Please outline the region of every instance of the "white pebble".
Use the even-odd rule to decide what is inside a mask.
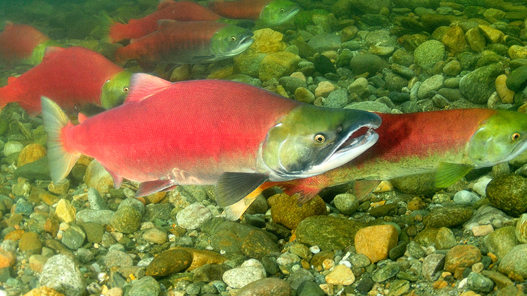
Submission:
[[[341,260],[339,263],[340,265],[344,265],[349,268],[353,267],[352,266],[352,265],[349,261],[345,260]]]
[[[479,200],[480,198],[475,193],[465,190],[461,190],[455,194],[453,200],[456,204],[463,205],[469,205],[473,204]]]
[[[492,179],[491,177],[487,176],[483,176],[479,178],[473,186],[473,190],[479,194],[480,195],[484,197],[486,196],[486,188],[488,184]]]
[[[316,254],[320,252],[321,251],[319,246],[313,246],[308,249],[312,252],[310,253]]]

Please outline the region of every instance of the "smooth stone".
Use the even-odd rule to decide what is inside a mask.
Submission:
[[[471,272],[468,277],[467,286],[470,290],[477,292],[484,293],[489,293],[493,290],[494,286],[494,284],[492,280],[486,277],[480,273]]]
[[[470,268],[474,264],[481,261],[482,255],[480,250],[476,246],[470,245],[457,245],[448,251],[445,258],[445,264],[444,269],[447,271],[453,273],[455,278],[460,278],[465,268]]]
[[[102,225],[106,225],[110,224],[114,214],[114,211],[108,210],[94,210],[86,209],[88,210],[83,210],[79,211],[76,215],[76,222],[79,223],[85,222],[86,223],[97,223]]]
[[[37,233],[33,232],[25,232],[21,237],[18,244],[19,250],[23,252],[27,252],[31,254],[40,254],[42,249],[42,243]]]
[[[480,177],[474,184],[473,186],[473,190],[481,196],[485,197],[486,195],[486,190],[488,183],[493,179],[490,177],[485,175],[485,176]]]
[[[527,243],[527,214],[522,214],[519,218],[516,224],[515,229],[515,236],[519,243],[523,244]]]
[[[348,92],[346,89],[342,88],[343,89],[338,89],[330,93],[327,97],[327,98],[323,99],[323,105],[324,107],[333,108],[342,108],[348,104]]]
[[[350,104],[345,107],[345,109],[350,109],[361,110],[377,112],[386,113],[390,113],[391,109],[385,104],[380,102],[374,101],[365,101],[361,102],[355,102]]]
[[[520,244],[511,249],[500,261],[498,270],[503,274],[508,275],[514,273],[524,278],[527,277],[527,258],[525,255],[527,251],[527,244]]]
[[[424,81],[423,82],[419,88],[418,95],[419,99],[424,99],[430,97],[436,91],[443,86],[444,79],[443,75],[440,74],[432,76]]]
[[[351,59],[350,63],[350,67],[354,75],[359,75],[363,74],[367,72],[372,76],[379,72],[387,66],[386,61],[382,58],[376,55],[369,53],[364,53],[355,56]]]
[[[297,89],[301,87],[306,88],[307,86],[305,80],[301,80],[301,79],[288,76],[284,76],[279,79],[279,83],[283,86],[286,91],[290,93],[295,93]]]
[[[71,225],[64,233],[62,237],[61,242],[70,249],[72,250],[76,250],[83,245],[84,242],[86,238],[86,235],[82,229],[82,228],[76,225]]]
[[[468,46],[463,29],[459,26],[450,26],[446,31],[441,40],[444,45],[449,48],[452,53],[458,53],[464,50]]]
[[[371,226],[361,229],[356,233],[355,240],[355,247],[357,252],[365,255],[374,263],[387,258],[389,250],[396,246],[398,241],[398,234],[396,228],[392,225],[379,225],[375,226]]]
[[[120,250],[113,249],[108,252],[104,258],[104,264],[110,269],[114,268],[115,267],[128,267],[133,266],[133,261],[132,257],[128,254]]]
[[[268,203],[271,207],[271,215],[274,222],[281,224],[290,229],[295,229],[301,221],[308,217],[316,215],[323,215],[327,212],[325,203],[319,195],[299,206],[296,195],[290,196],[284,193],[271,196],[268,200]]]
[[[93,188],[89,188],[87,196],[88,196],[88,201],[90,205],[90,209],[95,210],[107,210],[108,208],[107,204],[106,203],[97,190]]]
[[[128,296],[147,296],[158,295],[161,291],[160,285],[153,277],[149,276],[145,276],[145,277],[139,279],[133,282],[132,288],[129,291]]]
[[[503,103],[509,103],[507,104],[513,103],[514,99],[515,92],[511,90],[507,87],[506,81],[508,80],[508,76],[504,74],[500,74],[496,79],[495,84],[498,95]],[[527,75],[526,78],[527,80]]]
[[[315,89],[314,93],[316,98],[321,97],[326,97],[332,92],[336,89],[334,84],[329,81],[321,81],[317,86]]]
[[[485,25],[479,25],[479,28],[488,39],[493,43],[498,43],[502,41],[505,34],[499,30],[495,29]]]
[[[435,245],[436,249],[449,249],[453,247],[457,244],[457,241],[455,236],[451,229],[450,229],[446,227],[441,227],[438,231],[437,236],[436,234]]]
[[[496,228],[500,228],[508,224],[510,225],[512,218],[504,213],[504,212],[490,205],[483,205],[476,211],[470,220],[465,223],[463,227],[466,231],[470,231],[473,227],[482,225],[490,225]]]
[[[527,179],[515,174],[506,175],[500,176],[492,180],[487,186],[487,196],[491,205],[514,217],[517,217],[527,211]]]
[[[513,45],[509,47],[508,53],[511,59],[520,59],[527,58],[527,49],[523,46],[517,45]]]
[[[347,89],[350,94],[362,99],[367,97],[370,95],[369,84],[368,80],[367,79],[363,77],[359,77],[349,85]]]
[[[328,73],[336,73],[336,69],[335,67],[329,58],[324,55],[320,55],[316,56],[313,62],[316,72],[317,70],[320,74],[324,75]]]
[[[315,95],[305,87],[298,87],[294,92],[295,100],[309,104],[312,104],[315,100]]]
[[[299,285],[297,289],[297,295],[300,296],[324,296],[326,295],[322,289],[320,288],[318,284],[313,281],[307,280],[306,280]]]
[[[225,272],[222,278],[225,283],[229,286],[236,289],[244,287],[251,283],[265,278],[266,274],[265,270],[262,264],[258,261],[254,259],[251,259],[246,261],[239,267],[234,268]]]
[[[81,273],[73,260],[65,255],[54,255],[48,259],[43,267],[39,283],[42,286],[46,286],[66,295],[79,296],[84,295],[86,286],[83,275]]]
[[[162,244],[166,242],[168,238],[168,236],[167,232],[161,229],[155,227],[145,231],[142,236],[142,238],[149,242],[150,242],[158,244]]]
[[[482,52],[485,48],[487,42],[486,41],[485,37],[481,31],[477,28],[472,28],[468,30],[467,30],[465,34],[465,37],[471,49],[476,52]]]
[[[480,200],[479,196],[472,192],[466,190],[462,190],[455,193],[453,200],[456,204],[463,205],[470,205]]]
[[[37,180],[51,180],[50,175],[49,166],[49,162],[47,156],[40,159],[17,168],[14,173],[15,178],[22,177],[32,181]]]
[[[131,233],[139,229],[142,217],[141,213],[132,206],[125,205],[120,207],[113,215],[110,223],[115,230],[124,233]]]
[[[321,34],[317,34],[311,38],[308,42],[309,45],[317,52],[321,52],[340,49],[341,45],[341,36],[333,33],[319,33]]]
[[[290,285],[285,281],[281,279],[275,278],[265,278],[250,283],[237,291],[237,296],[250,296],[254,295],[269,296],[288,296],[292,294],[292,289]]]
[[[337,265],[336,267],[327,274],[325,278],[327,283],[329,284],[336,285],[342,285],[347,286],[353,284],[355,281],[355,277],[353,273],[350,268],[344,265]]]
[[[383,282],[395,276],[399,273],[400,269],[400,265],[396,263],[392,263],[385,266],[379,269],[378,269],[373,273],[372,278],[374,282],[379,283]]]
[[[462,68],[460,63],[458,60],[454,59],[449,62],[447,62],[443,68],[443,73],[446,75],[453,76],[457,76],[462,70]]]
[[[445,255],[441,254],[431,254],[424,258],[424,260],[422,266],[422,274],[426,279],[430,281],[434,281],[438,279],[441,274],[440,275],[440,271],[443,269],[445,262]]]
[[[25,146],[21,143],[17,141],[9,141],[5,143],[3,150],[4,156],[7,157],[11,155],[12,154],[21,152],[24,147]]]
[[[198,229],[203,223],[212,219],[212,215],[211,211],[200,203],[194,203],[177,213],[176,217],[178,225],[188,230]]]
[[[506,87],[510,90],[514,92],[520,92],[524,90],[527,85],[527,65],[523,66],[521,66],[513,70],[506,79]]]
[[[336,208],[341,212],[346,215],[350,215],[357,211],[357,210],[359,206],[359,202],[357,198],[352,194],[346,193],[341,193],[343,194],[339,194],[334,197],[333,202]]]
[[[301,59],[298,55],[288,52],[283,51],[269,54],[264,57],[259,65],[258,72],[258,76],[263,82],[267,81],[273,78],[279,78],[283,76],[287,76],[297,70],[297,66]]]
[[[322,250],[334,250],[343,249],[354,243],[354,237],[358,230],[364,227],[361,223],[350,220],[327,216],[319,215],[321,216],[312,216],[305,219],[300,222],[296,230],[296,234],[298,242],[311,246],[317,245]]]
[[[490,65],[481,67],[466,75],[461,79],[459,88],[462,94],[470,101],[477,104],[486,104],[488,99],[492,94],[495,90],[495,81],[498,76],[503,73],[503,69],[501,64],[496,63]]]
[[[86,234],[86,239],[87,239],[89,243],[100,243],[105,230],[101,224],[90,222],[83,222],[79,223],[80,222],[76,223],[81,227]]]
[[[515,227],[511,226],[507,226],[498,229],[486,236],[483,241],[485,245],[491,253],[495,254],[498,258],[502,258],[513,248],[518,244],[515,234]]]

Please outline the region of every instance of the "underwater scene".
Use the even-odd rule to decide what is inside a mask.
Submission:
[[[111,0],[1,0],[0,9],[0,295],[89,296],[178,296],[195,295],[252,296],[397,295],[427,296],[526,295],[527,289],[527,107],[527,1],[475,0]]]

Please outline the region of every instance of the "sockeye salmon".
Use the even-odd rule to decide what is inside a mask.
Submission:
[[[196,80],[173,83],[147,74],[133,74],[132,86],[124,104],[89,118],[74,127],[57,104],[49,99],[42,97],[42,110],[44,127],[48,135],[48,155],[52,180],[58,182],[66,177],[80,155],[85,154],[98,160],[114,178],[115,187],[119,188],[123,178],[142,183],[135,195],[142,196],[171,188],[179,184],[217,184],[217,195],[223,204],[229,205],[241,199],[266,181],[283,181],[317,175],[347,162],[366,150],[376,142],[377,134],[371,129],[379,127],[381,121],[379,115],[359,110],[333,109],[313,106],[285,98],[251,85],[231,81],[211,80]],[[365,126],[369,131],[358,137],[353,136],[355,132]]]
[[[382,124],[376,131],[380,137],[376,144],[351,162],[322,174],[312,177],[284,182],[269,182],[264,184],[244,200],[228,208],[225,212],[230,219],[237,219],[260,192],[267,188],[274,186],[280,187],[289,195],[298,194],[300,204],[308,201],[323,189],[357,180],[387,180],[399,177],[435,171],[435,185],[439,188],[446,188],[465,176],[471,169],[491,166],[511,160],[527,148],[527,114],[509,111],[488,109],[461,109],[451,110],[402,114],[378,114],[382,119]]]
[[[159,30],[133,41],[131,44],[116,50],[115,55],[117,64],[125,64],[128,60],[132,60],[136,59],[146,63],[157,63],[161,62],[178,63],[207,63],[224,59],[237,55],[246,50],[253,42],[253,33],[249,30],[239,27],[216,22],[179,22],[167,20],[161,20]]]
[[[16,102],[31,115],[36,115],[41,111],[40,96],[46,96],[53,97],[58,104],[69,112],[75,112],[84,104],[93,104],[109,108],[122,102],[127,92],[131,73],[113,63],[98,53],[82,47],[57,48],[48,46],[47,52],[41,63],[18,77],[9,79],[8,84],[0,89],[0,108],[11,102]]]
[[[47,36],[30,25],[20,24],[14,24],[11,22],[6,22],[6,25],[4,29],[0,34],[0,62],[6,66],[10,67],[18,63],[26,63],[32,65],[38,64],[42,59],[45,48],[53,43]]]
[[[109,29],[109,42],[113,43],[121,41],[121,40],[139,38],[156,31],[158,28],[158,21],[164,19],[184,22],[195,21],[217,21],[222,19],[222,17],[203,6],[197,3],[190,1],[177,1],[165,0],[160,2],[156,11],[140,19],[133,19],[128,22],[128,24],[124,24],[113,22]]]
[[[298,4],[288,0],[238,0],[232,1],[214,0],[209,3],[209,8],[214,12],[226,18],[260,20],[266,25],[275,26],[286,22],[293,18],[298,13],[299,9]]]

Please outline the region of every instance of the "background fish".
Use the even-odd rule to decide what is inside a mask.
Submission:
[[[264,24],[273,26],[281,24],[286,22],[293,18],[299,11],[299,6],[294,2],[286,0],[243,0],[229,1],[217,0],[209,3],[209,8],[214,12],[226,18],[259,20],[263,22]]]
[[[113,22],[109,29],[109,42],[113,43],[128,39],[139,38],[158,30],[158,21],[164,19],[186,22],[191,21],[219,21],[222,17],[199,4],[191,1],[174,1],[166,0],[159,3],[158,10],[138,20],[133,19],[128,22],[128,24],[124,24]]]
[[[124,178],[142,183],[137,193],[137,197],[168,189],[178,184],[216,184],[223,204],[234,203],[268,180],[276,181],[307,177],[325,172],[352,159],[374,144],[377,138],[373,131],[356,138],[353,133],[361,127],[377,128],[381,119],[375,114],[359,110],[331,109],[304,104],[243,83],[217,80],[198,80],[173,83],[145,74],[133,74],[131,91],[124,105],[109,110],[87,119],[74,127],[57,105],[47,98],[42,99],[44,127],[48,135],[48,155],[52,179],[55,183],[66,177],[81,153],[94,157],[110,172],[118,189]]]
[[[325,188],[363,179],[376,181],[365,188],[357,187],[359,195],[369,193],[381,181],[420,173],[435,172],[435,185],[440,188],[448,187],[466,175],[471,169],[491,166],[511,160],[527,148],[527,114],[509,111],[488,109],[462,109],[454,110],[401,114],[378,114],[384,123],[375,131],[379,134],[379,140],[374,146],[349,163],[320,175],[308,178],[274,183],[266,183],[250,195],[249,200],[242,201],[226,210],[229,217],[236,220],[260,192],[275,185],[283,188],[285,193],[291,195],[298,193],[300,203],[308,201]]]
[[[10,79],[8,85],[0,88],[0,106],[4,106],[10,102],[18,102],[31,116],[39,113],[41,109],[40,96],[51,96],[63,108],[70,112],[79,111],[75,109],[89,103],[99,105],[107,108],[112,107],[122,102],[127,92],[131,73],[113,63],[98,53],[82,47],[71,47],[67,48],[49,48],[42,62],[38,65],[16,78]]]
[[[56,43],[52,41],[44,34],[30,25],[20,24],[14,24],[11,22],[6,22],[6,25],[4,29],[0,34],[0,62],[6,66],[10,67],[18,63],[26,63],[31,65],[35,65],[41,62],[46,47]]]
[[[225,59],[236,55],[244,51],[253,43],[251,31],[240,27],[216,22],[179,22],[167,20],[161,20],[159,30],[136,40],[125,47],[117,49],[115,53],[117,64],[123,64],[130,60],[137,59],[143,62],[152,63],[164,62],[181,63],[206,63]]]

